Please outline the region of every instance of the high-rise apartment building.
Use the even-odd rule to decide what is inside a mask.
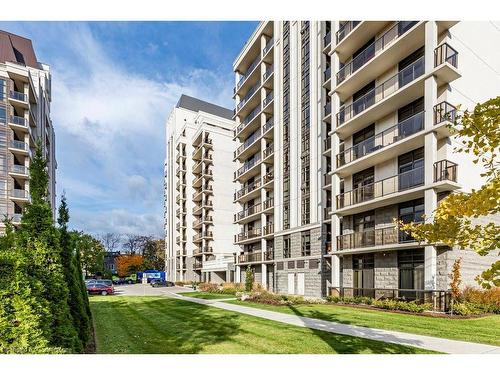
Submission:
[[[19,225],[23,211],[23,206],[30,201],[29,186],[29,171],[30,161],[39,141],[48,163],[49,185],[49,199],[55,216],[55,172],[56,168],[55,151],[55,136],[50,115],[51,93],[51,77],[49,67],[37,60],[31,41],[19,36],[0,30],[0,214],[2,218],[8,215],[14,225]],[[3,219],[0,228],[0,233],[4,230]]]
[[[240,247],[236,260],[236,279],[244,281],[244,270],[249,264],[254,269],[256,281],[274,292],[318,296],[333,292],[374,296],[396,293],[414,299],[418,290],[448,290],[448,275],[455,259],[462,256],[464,283],[474,285],[474,276],[491,264],[495,256],[481,257],[471,251],[418,243],[409,235],[398,230],[395,221],[419,221],[431,216],[439,201],[454,191],[469,191],[481,183],[480,168],[472,164],[472,157],[453,151],[457,141],[446,126],[455,120],[457,104],[462,104],[462,110],[495,95],[493,73],[483,66],[483,83],[478,82],[476,54],[462,39],[480,26],[447,21],[355,21],[329,22],[261,22],[233,64],[236,75],[235,96],[235,138],[239,144],[235,180],[239,184],[234,197],[239,206],[236,222],[240,228],[234,242]],[[475,89],[479,83],[485,86],[481,94]]]
[[[165,195],[166,270],[168,279],[172,281],[196,281],[221,282],[234,280],[234,255],[237,249],[233,243],[236,228],[233,223],[235,208],[232,195],[234,190],[233,175],[233,153],[236,146],[233,136],[234,123],[231,110],[188,96],[182,95],[169,117],[166,126]]]

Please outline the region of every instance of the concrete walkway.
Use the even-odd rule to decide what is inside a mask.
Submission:
[[[196,298],[170,293],[175,298],[181,299],[205,305],[275,321],[296,326],[319,330],[333,333],[353,336],[368,339],[403,345],[416,347],[439,352],[453,354],[500,354],[500,347],[491,345],[459,341],[441,338],[420,335],[351,325],[322,320],[254,308],[246,306],[225,303],[215,300],[208,300]]]

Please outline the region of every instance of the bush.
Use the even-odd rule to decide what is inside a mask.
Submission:
[[[245,272],[245,289],[248,293],[249,292],[253,290],[254,277],[254,274],[252,268],[248,265]]]
[[[373,298],[369,297],[361,296],[347,297],[333,296],[329,296],[325,299],[329,302],[333,303],[354,304],[358,305],[361,304],[368,305],[372,305],[373,301]]]
[[[465,316],[472,315],[478,315],[484,313],[484,311],[481,306],[473,303],[467,302],[458,302],[453,305],[453,313],[457,315]]]
[[[400,301],[389,299],[385,299],[383,300],[377,300],[373,301],[373,306],[384,309],[389,310],[404,311],[416,313],[421,313],[428,310],[432,309],[432,303],[424,303],[420,304],[414,301],[407,302],[405,301]]]
[[[483,290],[475,288],[467,287],[462,291],[460,299],[461,302],[465,302],[473,305],[475,309],[479,308],[486,313],[491,313],[500,314],[500,288],[496,288],[488,289]]]
[[[222,286],[222,292],[226,294],[236,294],[237,292],[241,292],[245,291],[245,287],[244,284],[240,283],[223,283]]]

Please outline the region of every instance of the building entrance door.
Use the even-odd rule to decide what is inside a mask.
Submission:
[[[288,294],[295,294],[295,276],[293,273],[289,273],[288,276]]]

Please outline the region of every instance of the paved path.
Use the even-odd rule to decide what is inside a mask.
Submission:
[[[218,308],[293,325],[308,328],[340,334],[404,345],[451,354],[500,354],[500,347],[483,344],[466,342],[434,337],[420,335],[351,325],[322,320],[254,308],[246,306],[225,303],[217,300],[208,300],[184,296],[169,292],[173,297]]]

